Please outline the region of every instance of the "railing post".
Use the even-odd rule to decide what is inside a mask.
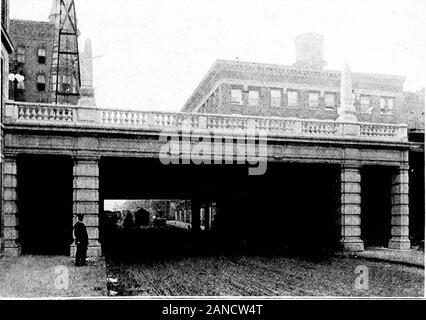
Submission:
[[[13,121],[18,119],[19,118],[19,114],[18,105],[12,101],[7,101],[5,105],[5,120]]]
[[[360,131],[360,124],[355,122],[353,123],[341,123],[343,136],[360,136],[361,132]]]
[[[88,108],[77,106],[76,106],[74,110],[76,111],[77,116],[75,120],[77,122],[88,123],[86,122],[96,123],[100,124],[100,110],[92,108]]]
[[[396,138],[401,141],[405,141],[404,142],[408,141],[408,128],[405,124],[405,126],[400,126],[397,131],[396,134]]]
[[[207,127],[207,117],[205,116],[199,116],[199,120],[198,123],[199,129],[206,129]]]
[[[153,113],[148,113],[147,116],[147,125],[151,127],[155,126],[155,114]]]
[[[302,121],[298,119],[296,121],[295,119],[294,128],[294,133],[297,134],[302,134]]]

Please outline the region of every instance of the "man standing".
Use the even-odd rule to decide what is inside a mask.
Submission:
[[[82,222],[84,218],[83,214],[79,214],[78,217],[78,221],[75,223],[74,228],[74,232],[75,242],[77,247],[75,263],[76,266],[85,266],[86,264],[86,255],[88,244],[88,236],[85,224]]]

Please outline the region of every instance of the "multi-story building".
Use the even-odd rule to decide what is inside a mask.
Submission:
[[[323,69],[325,63],[322,58],[322,36],[314,34],[303,34],[296,39],[296,52],[297,60],[295,64],[290,66],[220,60],[216,61],[210,70],[181,110],[189,112],[258,115],[326,119],[337,119],[337,108],[340,103],[340,71]],[[399,123],[403,119],[402,108],[404,100],[403,87],[405,78],[400,76],[359,73],[352,73],[352,84],[358,121]]]
[[[0,94],[1,98],[0,113],[0,177],[0,190],[2,190],[3,184],[3,121],[5,100],[6,100],[8,88],[9,62],[9,56],[13,51],[13,46],[9,36],[9,0],[1,0],[1,79],[0,84],[1,82]],[[3,222],[2,219],[0,219],[0,252],[2,252],[3,227],[2,229]],[[3,203],[2,199],[2,195],[0,193],[0,203]],[[0,209],[3,211],[3,208]]]
[[[325,69],[326,63],[323,58],[323,36],[317,34],[309,33],[298,36],[295,41],[296,47],[296,62],[292,65],[282,65],[221,60],[217,60],[185,104],[181,111],[195,113],[210,113],[229,114],[317,119],[339,119],[339,107],[343,98],[342,85],[342,71]],[[355,108],[354,120],[375,123],[404,123],[408,125],[410,140],[413,146],[410,156],[410,189],[411,206],[410,217],[414,223],[410,227],[411,237],[424,238],[424,90],[416,93],[404,92],[405,77],[396,75],[350,72],[352,92],[351,103]]]
[[[24,77],[23,81],[12,80],[9,87],[9,98],[18,101],[46,103],[62,103],[76,105],[80,98],[80,88],[82,84],[80,77],[80,68],[81,64],[77,38],[79,33],[76,27],[76,18],[74,10],[74,2],[69,0],[63,1],[53,0],[48,21],[10,20],[10,36],[16,48],[15,53],[11,56],[9,64],[11,71]],[[67,9],[70,15],[64,14]],[[87,57],[86,53],[81,56]]]
[[[20,82],[12,81],[9,90],[9,95],[10,99],[17,101],[48,103],[50,98],[52,88],[50,75],[52,62],[53,48],[56,27],[54,23],[50,22],[21,20],[11,20],[10,27],[10,33],[16,48],[15,53],[11,56],[10,63],[10,68],[14,73],[24,75],[24,80]]]

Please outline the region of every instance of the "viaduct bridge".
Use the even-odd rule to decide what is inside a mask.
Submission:
[[[246,210],[255,199],[258,191],[263,200],[274,199],[275,205],[264,209],[273,211],[280,223],[289,229],[297,229],[300,238],[312,232],[318,237],[327,232],[320,227],[322,219],[331,221],[339,243],[347,250],[364,250],[362,211],[364,201],[368,203],[383,201],[390,218],[381,222],[388,228],[387,245],[394,249],[406,249],[410,246],[408,224],[408,157],[409,147],[406,125],[286,118],[239,116],[212,114],[149,112],[107,109],[78,106],[9,102],[5,106],[4,135],[4,156],[3,223],[4,255],[15,256],[34,245],[42,246],[43,234],[35,235],[36,221],[41,220],[51,226],[47,241],[69,244],[61,235],[71,228],[75,214],[84,214],[90,240],[88,256],[102,255],[99,239],[99,216],[103,209],[103,199],[132,199],[176,198],[221,200],[240,188],[245,190]],[[159,160],[160,149],[168,142],[161,138],[165,131],[181,141],[186,129],[191,131],[193,145],[201,138],[214,136],[231,141],[231,148],[220,149],[223,156],[229,155],[236,158],[240,138],[248,128],[254,128],[267,134],[266,160],[269,167],[263,176],[250,176],[237,165],[232,166],[208,164],[164,165]],[[378,187],[363,192],[364,173]],[[190,151],[182,148],[177,156],[181,161],[192,157]],[[193,228],[199,228],[199,217],[193,216]],[[384,172],[382,181],[373,175],[378,172]],[[310,211],[309,218],[294,218]],[[229,218],[225,213],[221,218],[225,226]],[[228,204],[235,203],[235,198],[229,198]],[[215,148],[214,157],[220,156]],[[324,212],[331,212],[327,219]],[[314,223],[307,225],[310,218]]]

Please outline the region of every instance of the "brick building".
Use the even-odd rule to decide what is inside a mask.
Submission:
[[[10,20],[10,36],[16,48],[15,52],[10,57],[10,70],[25,77],[25,81],[19,82],[15,81],[10,83],[9,90],[9,98],[18,101],[45,103],[62,103],[76,105],[81,97],[80,86],[89,84],[90,88],[84,90],[84,95],[94,96],[91,78],[91,49],[90,42],[85,46],[89,51],[80,55],[85,58],[85,62],[81,61],[76,38],[80,33],[70,21],[76,22],[76,16],[71,12],[68,16],[63,13],[75,4],[69,0],[52,0],[52,5],[48,21]],[[80,65],[84,68],[84,63],[89,64],[89,83],[80,78]],[[73,28],[75,35],[70,34]]]
[[[337,108],[340,104],[340,84],[341,72],[337,70],[330,70],[324,69],[325,63],[322,56],[322,36],[315,34],[303,34],[296,39],[296,62],[290,66],[220,60],[216,61],[184,106],[182,111],[191,112],[255,115],[324,119],[334,119],[338,117]],[[380,74],[352,73],[352,82],[355,107],[359,121],[390,123],[400,123],[405,121],[403,87],[405,78],[401,76]]]
[[[48,103],[50,99],[52,86],[50,77],[52,62],[54,40],[56,27],[54,23],[39,21],[17,20],[11,20],[10,27],[10,35],[15,45],[16,49],[10,60],[10,69],[22,74],[25,78],[23,82],[10,85],[9,92],[10,99],[20,101]]]

